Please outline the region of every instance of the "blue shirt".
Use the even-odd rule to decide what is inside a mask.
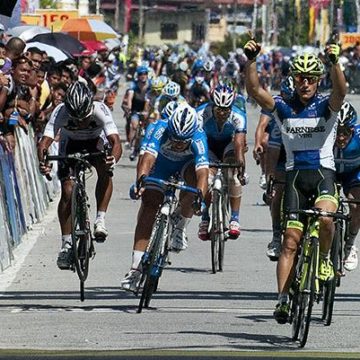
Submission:
[[[194,158],[196,170],[203,168],[207,168],[209,164],[208,155],[208,147],[205,132],[200,128],[197,129],[194,134],[188,147],[181,152],[172,150],[172,143],[169,138],[168,125],[168,120],[158,120],[156,125],[152,132],[145,148],[145,152],[149,153],[156,157],[158,162],[162,158],[175,162],[181,162],[193,160]]]
[[[286,170],[301,169],[318,169],[322,167],[335,170],[335,165],[333,151],[333,147],[335,142],[337,127],[337,112],[332,111],[329,105],[329,96],[323,96],[319,94],[315,94],[313,98],[305,105],[301,103],[297,95],[292,99],[285,101],[282,97],[278,96],[274,97],[275,105],[273,112],[274,117],[281,131],[282,139],[286,153]]]
[[[345,148],[341,149],[335,146],[334,150],[336,170],[340,174],[344,173],[348,173],[358,169],[360,169],[360,124],[355,125],[353,135],[348,143]]]

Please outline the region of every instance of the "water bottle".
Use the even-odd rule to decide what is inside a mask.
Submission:
[[[13,109],[15,110],[10,114],[10,116],[8,120],[8,125],[14,126],[18,124],[19,113],[18,113],[17,109]]]

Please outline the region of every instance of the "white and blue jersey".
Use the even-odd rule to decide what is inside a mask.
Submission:
[[[329,96],[324,96],[317,94],[305,105],[299,101],[298,95],[286,102],[282,97],[278,96],[274,97],[275,105],[273,112],[274,117],[282,133],[282,139],[286,152],[286,171],[295,170],[325,168],[335,170],[335,165],[333,151],[333,147],[336,139],[337,123],[337,112],[332,111],[329,105]]]
[[[222,158],[225,149],[232,141],[235,134],[240,133],[247,133],[247,120],[246,113],[233,105],[231,109],[231,113],[221,129],[219,129],[217,122],[213,114],[214,103],[210,102],[200,106],[196,109],[199,121],[199,126],[203,128],[207,136],[209,149],[216,154],[218,158]]]
[[[335,146],[334,151],[336,170],[338,179],[342,184],[345,194],[351,187],[360,185],[360,125],[356,125],[352,136],[345,148],[341,149]]]
[[[173,145],[169,137],[167,120],[158,120],[148,139],[145,149],[145,153],[149,153],[155,157],[156,157],[156,163],[150,175],[166,180],[172,175],[178,173],[182,173],[187,164],[194,162],[196,171],[203,168],[208,168],[209,164],[208,155],[208,150],[205,132],[200,128],[197,129],[186,149],[180,152],[173,149]]]

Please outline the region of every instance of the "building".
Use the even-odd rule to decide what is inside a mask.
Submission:
[[[139,35],[139,24],[142,24],[143,42],[148,45],[158,45],[162,43],[168,43],[214,41],[223,41],[226,34],[233,31],[242,32],[251,25],[254,0],[234,0],[115,0],[100,0],[100,10],[104,15],[105,19],[121,32],[126,32],[130,30],[135,34]],[[256,4],[261,5],[262,1],[258,0]],[[117,11],[117,2],[119,6]]]

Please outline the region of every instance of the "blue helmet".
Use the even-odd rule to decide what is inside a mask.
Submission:
[[[180,104],[174,111],[169,119],[168,124],[168,129],[170,137],[174,138],[174,139],[186,141],[192,138],[198,126],[197,114],[194,108],[187,104]]]
[[[146,73],[146,75],[149,71],[148,67],[146,66],[141,65],[143,66],[138,66],[136,70],[137,75],[143,74]]]
[[[339,112],[337,116],[338,122],[338,128],[345,127],[349,128],[353,128],[356,125],[357,121],[357,113],[353,106],[348,102],[344,101]]]

